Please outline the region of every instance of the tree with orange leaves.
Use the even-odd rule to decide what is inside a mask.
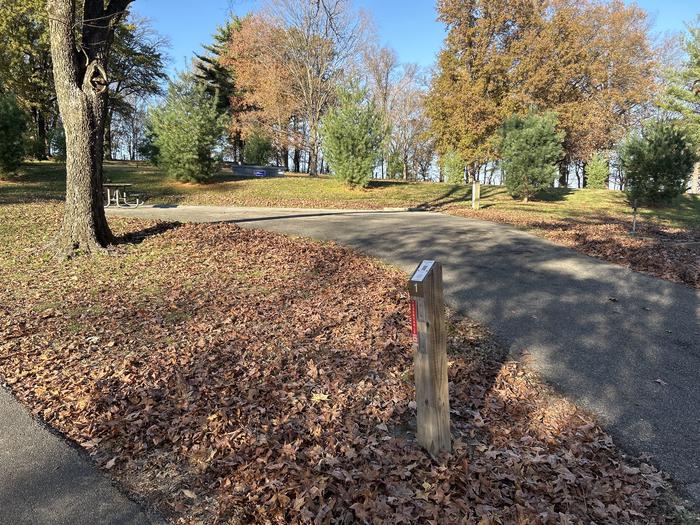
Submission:
[[[648,36],[648,23],[645,12],[635,5],[628,6],[620,0],[601,2],[592,0],[476,0],[439,0],[438,5],[440,19],[447,24],[448,34],[432,84],[428,104],[439,151],[444,153],[453,149],[464,159],[470,175],[495,158],[494,145],[500,124],[511,114],[525,114],[532,108],[557,112],[560,130],[566,131],[564,172],[573,160],[585,160],[598,150],[610,148],[655,94],[656,60]]]
[[[261,14],[244,18],[241,30],[231,44],[229,62],[235,71],[239,85],[244,92],[241,102],[256,109],[246,115],[239,124],[247,134],[255,129],[268,133],[278,148],[284,149],[290,145],[301,146],[307,152],[310,175],[317,175],[320,143],[319,131],[321,119],[334,99],[338,83],[346,75],[363,44],[365,33],[365,20],[355,15],[348,0],[270,0]]]
[[[230,127],[233,133],[240,132],[244,139],[253,135],[269,137],[277,151],[285,151],[288,147],[299,143],[300,139],[290,127],[290,123],[297,110],[292,96],[289,90],[290,82],[284,64],[277,60],[277,55],[269,50],[273,47],[281,45],[280,28],[275,27],[259,15],[249,15],[241,20],[239,29],[229,43],[229,48],[222,61],[224,65],[234,71],[239,94],[232,102],[234,111]]]

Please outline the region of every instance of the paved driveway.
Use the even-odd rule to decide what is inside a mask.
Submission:
[[[139,505],[131,501],[99,471],[85,453],[70,445],[61,437],[49,431],[35,420],[30,415],[9,393],[0,386],[0,524],[7,525],[144,525],[164,523],[159,517],[146,515]]]
[[[650,453],[655,463],[674,476],[696,503],[700,502],[700,292],[686,287],[638,274],[618,266],[598,261],[503,225],[427,212],[372,212],[201,207],[167,207],[108,211],[113,214],[183,221],[234,221],[242,226],[267,229],[290,234],[338,241],[411,271],[422,258],[437,259],[443,263],[447,299],[453,307],[488,325],[515,356],[526,350],[539,373],[572,401],[594,412],[619,444],[631,454]]]

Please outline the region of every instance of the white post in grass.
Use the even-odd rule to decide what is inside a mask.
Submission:
[[[479,181],[475,179],[472,184],[472,208],[477,211],[480,207],[480,185],[481,185]]]

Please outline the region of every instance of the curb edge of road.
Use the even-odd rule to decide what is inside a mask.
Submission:
[[[119,494],[138,507],[149,522],[153,525],[166,525],[168,521],[143,497],[130,491],[120,482],[104,470],[100,468],[91,455],[83,447],[59,430],[53,427],[42,418],[34,413],[32,410],[18,399],[11,388],[4,380],[0,379],[0,388],[10,396],[29,417],[33,421],[50,434],[55,437],[63,444],[75,452],[80,460],[86,462],[97,474],[108,482]]]

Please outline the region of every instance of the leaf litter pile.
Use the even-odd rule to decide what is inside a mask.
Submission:
[[[631,220],[616,216],[593,216],[573,218],[561,218],[524,212],[483,209],[475,211],[464,208],[453,207],[445,209],[449,214],[498,222],[523,228],[552,241],[590,256],[595,257],[664,279],[700,288],[700,230],[675,228],[641,219],[637,226],[637,235],[633,236],[629,233],[632,227]]]
[[[0,236],[7,249],[0,259],[0,375],[17,398],[47,423],[85,448],[99,465],[137,497],[174,523],[558,523],[662,523],[672,521],[664,477],[645,461],[625,459],[605,433],[584,413],[550,392],[518,364],[507,361],[482,327],[450,313],[449,371],[454,450],[450,457],[431,458],[415,444],[415,408],[412,381],[412,353],[404,273],[342,247],[225,225],[169,225],[121,220],[111,221],[125,241],[110,255],[58,263],[34,250],[55,226],[59,210],[28,205],[0,208]]]

